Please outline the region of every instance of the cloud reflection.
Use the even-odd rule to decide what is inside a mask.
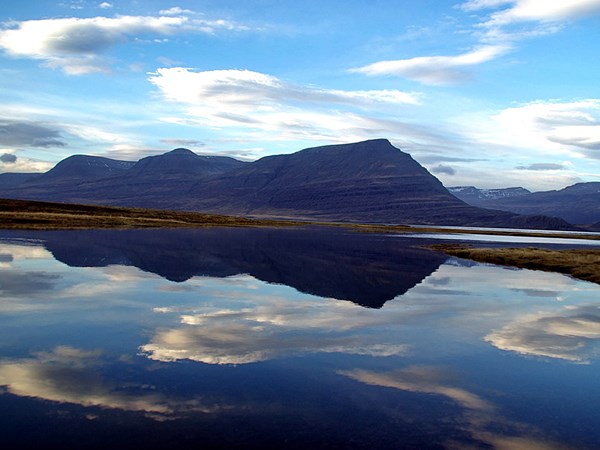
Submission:
[[[389,388],[411,392],[443,396],[451,400],[464,409],[464,413],[456,418],[459,423],[463,422],[465,428],[471,435],[475,439],[482,442],[488,448],[499,450],[556,450],[566,448],[558,443],[549,441],[542,436],[540,432],[525,424],[510,421],[500,415],[494,405],[480,396],[463,388],[455,386],[457,382],[456,374],[444,367],[414,365],[397,371],[386,372],[358,369],[337,372],[340,374],[364,384]],[[456,442],[446,442],[447,448],[465,448],[464,444]],[[501,424],[504,433],[496,431]]]
[[[402,355],[408,348],[405,344],[394,342],[381,342],[381,336],[369,336],[370,327],[387,322],[387,317],[342,301],[328,300],[290,302],[276,297],[269,299],[263,297],[255,304],[239,309],[218,309],[210,306],[200,307],[193,313],[180,314],[181,327],[157,331],[150,343],[140,347],[141,351],[153,360],[168,361],[187,359],[212,364],[242,364],[268,360],[279,357],[321,352],[336,352],[361,355],[380,356]],[[156,308],[155,312],[169,313],[177,310],[166,307]]]
[[[522,354],[562,359],[578,363],[585,363],[600,350],[600,305],[581,305],[577,306],[567,306],[555,313],[542,312],[525,316],[514,321],[498,330],[487,335],[485,339],[498,348]]]
[[[213,409],[201,405],[197,399],[186,400],[173,398],[153,391],[151,386],[127,383],[126,389],[123,383],[102,378],[98,368],[109,363],[101,358],[102,351],[87,351],[68,346],[58,346],[51,351],[37,353],[31,358],[0,361],[0,383],[9,393],[20,396],[36,398],[55,402],[76,404],[86,407],[97,407],[149,413],[149,417],[159,419],[182,412],[197,411],[208,412]]]

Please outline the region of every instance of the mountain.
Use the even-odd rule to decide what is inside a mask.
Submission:
[[[0,190],[0,197],[24,199],[200,211],[240,215],[305,218],[320,220],[383,223],[403,223],[540,228],[570,228],[566,222],[548,217],[522,217],[510,212],[481,209],[468,205],[451,194],[439,181],[408,154],[394,147],[385,138],[362,142],[309,148],[295,153],[265,157],[250,163],[224,157],[199,156],[186,149],[177,149],[162,155],[145,158],[127,167],[123,162],[96,158],[92,170],[83,165],[90,172],[63,169],[73,166],[69,159],[62,161],[53,169],[28,183]],[[78,156],[77,162],[85,162]]]
[[[219,156],[204,156],[198,155],[187,149],[179,148],[161,155],[146,157],[138,161],[128,172],[128,177],[149,178],[159,179],[170,178],[176,178],[184,176],[197,176],[201,177],[218,174],[245,165],[246,163],[232,158]]]
[[[547,215],[561,218],[570,223],[579,224],[592,224],[600,221],[600,182],[589,182],[587,183],[579,183],[560,190],[545,191],[499,198],[489,198],[474,200],[455,194],[468,203],[477,206],[504,210],[522,214]]]
[[[521,187],[514,187],[495,189],[480,189],[473,186],[456,186],[447,188],[449,192],[461,200],[471,205],[485,207],[487,201],[508,198],[518,197],[532,193],[528,190]]]
[[[40,173],[0,173],[0,189],[9,189],[14,188],[28,181],[30,181],[40,176]]]
[[[184,195],[192,186],[200,181],[248,163],[226,157],[197,155],[189,150],[179,148],[161,155],[147,157],[135,162],[121,161],[104,158],[78,155],[66,158],[49,171],[28,182],[0,191],[0,196],[37,200],[124,206],[159,207],[171,208],[174,198]]]

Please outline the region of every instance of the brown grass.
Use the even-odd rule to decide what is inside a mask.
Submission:
[[[450,255],[482,262],[514,267],[562,273],[582,280],[594,282],[600,285],[600,249],[555,250],[527,247],[529,248],[476,248],[459,244],[437,244],[430,247],[434,250],[443,252]]]
[[[18,200],[8,200],[0,199],[0,229],[36,229],[40,230],[106,228],[135,228],[227,226],[225,227],[292,226],[300,224],[300,222],[269,220],[258,220],[232,216],[175,211],[134,208],[108,207],[101,206],[68,204]]]

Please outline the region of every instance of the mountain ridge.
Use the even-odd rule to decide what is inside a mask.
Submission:
[[[557,190],[531,192],[513,196],[509,195],[498,197],[489,197],[472,195],[468,192],[452,192],[460,199],[474,206],[498,209],[515,213],[533,215],[538,214],[558,217],[570,223],[583,225],[594,224],[591,228],[598,229],[600,220],[600,182],[579,183]],[[507,188],[511,189],[523,189],[521,188]],[[502,188],[495,191],[503,191]],[[478,191],[482,189],[473,188]],[[449,188],[450,192],[454,188]]]
[[[537,216],[525,217],[505,211],[476,208],[451,195],[441,182],[408,154],[395,147],[386,139],[374,139],[355,143],[313,147],[288,154],[267,156],[252,162],[244,162],[221,156],[202,156],[182,148],[160,155],[143,158],[122,172],[113,167],[108,177],[97,176],[63,177],[61,183],[46,183],[43,178],[69,159],[60,162],[48,172],[33,180],[34,185],[21,184],[12,188],[1,188],[0,196],[35,200],[183,210],[262,217],[288,217],[318,220],[375,223],[401,223],[569,229],[570,224],[553,218]],[[96,159],[98,166],[120,166],[118,162],[110,163]]]

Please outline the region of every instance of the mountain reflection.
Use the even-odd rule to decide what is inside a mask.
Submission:
[[[135,266],[144,271],[155,273],[171,281],[182,282],[194,276],[225,277],[240,274],[248,274],[263,281],[290,286],[302,292],[325,297],[352,301],[366,307],[379,308],[387,301],[406,292],[432,273],[445,261],[445,257],[427,250],[413,247],[405,239],[326,229],[246,229],[95,230],[47,232],[41,234],[30,232],[19,232],[20,237],[43,237],[44,244],[57,260],[74,267],[102,267],[115,264]]]

